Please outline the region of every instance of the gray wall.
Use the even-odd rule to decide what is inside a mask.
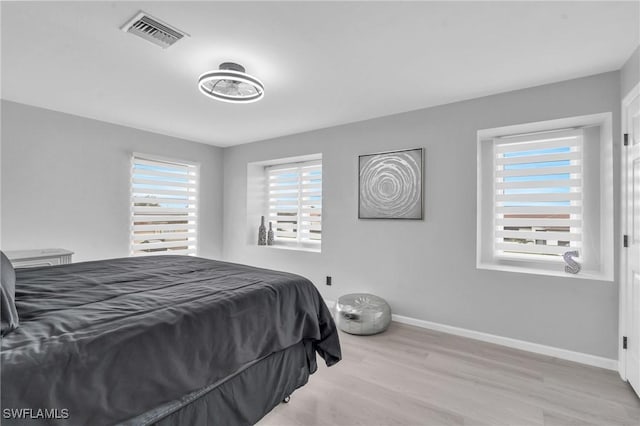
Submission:
[[[3,250],[57,247],[67,248],[75,252],[74,261],[128,256],[129,244],[129,217],[130,157],[132,152],[152,154],[199,162],[201,166],[199,246],[201,256],[220,258],[222,250],[222,149],[215,147],[11,102],[2,101],[1,118],[2,128],[1,182],[2,186],[1,221],[2,235],[1,246]]]
[[[640,82],[640,46],[638,46],[633,53],[626,62],[620,71],[621,77],[621,97],[624,98],[624,96]]]
[[[296,272],[313,279],[327,300],[354,291],[369,291],[387,298],[397,314],[616,359],[618,299],[616,283],[500,272],[475,269],[476,193],[476,132],[480,129],[611,111],[617,124],[620,119],[620,91],[634,86],[638,79],[632,60],[620,71],[574,80],[431,108],[222,150],[218,148],[10,102],[2,101],[1,192],[1,247],[6,250],[40,247],[64,247],[76,251],[75,261],[127,256],[129,220],[129,157],[132,150],[201,162],[201,255]],[[258,247],[247,244],[246,192],[247,163],[322,152],[324,165],[323,236],[322,254]],[[411,147],[426,147],[425,221],[358,221],[357,216],[357,155]],[[616,187],[619,187],[619,145],[614,148]],[[324,286],[325,274],[333,276],[333,287]],[[615,126],[614,140],[619,140],[619,127]],[[617,209],[615,235],[619,228]]]
[[[467,101],[224,149],[224,257],[228,260],[299,273],[313,280],[327,299],[335,300],[341,294],[363,291],[375,293],[387,299],[397,314],[611,358],[617,358],[617,328],[618,308],[617,283],[480,270],[475,269],[476,225],[476,131],[481,129],[604,112],[613,112],[613,123],[620,123],[620,77],[618,71],[604,74]],[[323,236],[322,253],[301,252],[247,245],[246,207],[247,162],[317,153],[323,154]],[[414,147],[426,147],[426,219],[422,221],[366,221],[357,219],[357,159],[359,154]],[[619,148],[614,147],[615,187],[619,187]],[[333,287],[324,286],[325,275],[333,276]],[[614,140],[619,141],[619,126],[615,126]],[[617,208],[615,234],[619,228]]]

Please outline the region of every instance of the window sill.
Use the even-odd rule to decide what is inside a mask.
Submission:
[[[513,272],[538,275],[562,277],[567,278],[583,279],[613,282],[613,275],[598,271],[581,270],[578,274],[565,273],[563,264],[558,266],[558,270],[542,269],[532,267],[522,266],[505,265],[489,263],[478,263],[476,266],[477,269],[493,270],[507,272]]]
[[[296,246],[276,245],[267,245],[263,246],[255,246],[261,249],[263,248],[274,249],[294,251],[312,252],[317,253],[321,253],[321,248],[319,247],[302,247]]]

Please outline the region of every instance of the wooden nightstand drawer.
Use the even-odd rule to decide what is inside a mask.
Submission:
[[[44,266],[50,266],[71,263],[73,252],[68,250],[56,248],[49,249],[23,250],[8,251],[4,252],[15,268],[18,268]]]

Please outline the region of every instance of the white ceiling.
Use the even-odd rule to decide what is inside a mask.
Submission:
[[[228,146],[352,122],[507,91],[619,69],[640,42],[639,2],[293,2],[157,2],[2,2],[1,91],[5,99],[220,146]],[[238,62],[265,84],[265,99],[246,105],[217,102],[198,93],[197,76],[225,61]],[[118,29],[140,9],[192,35],[166,50]]]

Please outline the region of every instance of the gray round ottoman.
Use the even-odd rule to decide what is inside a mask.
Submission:
[[[343,331],[351,334],[364,335],[369,335],[379,333],[385,330],[389,326],[391,319],[391,309],[387,302],[383,299],[375,295],[363,293],[358,293],[340,296],[336,304],[335,313],[335,318],[337,326]]]

